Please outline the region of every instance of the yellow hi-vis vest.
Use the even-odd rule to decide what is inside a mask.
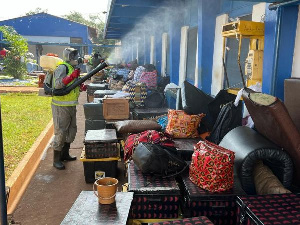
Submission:
[[[74,106],[78,104],[78,99],[80,91],[78,90],[80,90],[79,86],[70,91],[70,93],[63,96],[53,96],[52,99],[52,103],[53,105],[62,106]],[[68,72],[67,76],[69,76],[74,70],[74,68],[69,64],[65,62],[64,62],[57,64],[59,65],[63,65],[67,66],[68,70]],[[52,87],[55,87],[55,77],[53,77],[53,83]],[[67,86],[67,87],[71,85],[76,80],[72,80]]]

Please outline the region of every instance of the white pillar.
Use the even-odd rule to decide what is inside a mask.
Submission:
[[[294,56],[293,60],[292,73],[291,77],[296,78],[300,78],[300,44],[300,5],[299,7],[299,11],[298,16],[297,27],[295,41]]]
[[[166,76],[167,58],[167,54],[168,48],[167,50],[168,44],[168,35],[167,33],[163,33],[162,36],[162,55],[161,72],[161,76],[165,77]]]
[[[195,72],[195,77],[194,81],[195,79],[194,86],[198,87],[199,78],[198,75],[198,32],[197,34],[197,45],[196,50],[197,48],[196,53],[196,57]]]
[[[252,11],[252,21],[259,22],[263,22],[263,21],[265,14],[266,7],[266,3],[261,3],[254,5]]]
[[[179,86],[182,84],[186,77],[186,72],[187,54],[187,49],[188,31],[189,27],[187,26],[185,26],[181,28],[181,34],[180,51],[180,57],[179,74]]]
[[[156,65],[155,64],[155,37],[153,36],[151,36],[150,41],[150,64]]]
[[[216,18],[215,34],[214,47],[213,59],[212,78],[211,95],[216,95],[222,88],[223,90],[224,75],[224,71],[222,59],[223,51],[223,43],[222,30],[222,26],[228,22],[228,15],[226,14],[222,14],[224,15],[221,15]]]

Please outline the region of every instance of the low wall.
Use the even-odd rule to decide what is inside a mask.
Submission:
[[[6,186],[10,186],[10,191],[8,203],[7,208],[7,213],[12,214],[20,200],[32,178],[39,164],[44,150],[47,146],[54,133],[53,128],[53,121],[51,120],[47,126],[36,140],[35,142],[14,171],[13,173],[6,183]]]

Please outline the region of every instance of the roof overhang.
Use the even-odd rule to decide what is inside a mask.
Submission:
[[[164,1],[162,0],[111,0],[108,5],[108,8],[104,33],[104,39],[120,39],[123,37],[134,28],[136,23],[153,10],[155,10],[161,7]]]
[[[153,10],[164,7],[165,5],[176,4],[176,0],[110,0],[108,7],[105,26],[104,35],[104,39],[121,39],[132,30],[135,26],[142,18]],[[278,7],[296,4],[299,4],[300,0],[243,0],[250,2],[261,2],[272,3],[269,7],[269,9],[277,9]],[[232,0],[235,1],[240,1],[238,0]]]

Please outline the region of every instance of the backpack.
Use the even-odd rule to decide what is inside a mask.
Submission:
[[[53,87],[53,80],[54,70],[48,70],[48,72],[46,74],[44,81],[44,91],[46,95],[51,95],[52,97],[53,93],[52,95]],[[61,64],[59,65],[64,65],[66,68],[66,73],[67,75],[69,71],[67,66],[65,64]]]
[[[221,110],[213,127],[212,131],[210,135],[207,139],[211,142],[216,143],[214,144],[219,144],[225,135],[231,130],[237,127],[242,125],[242,105],[241,100],[236,108],[233,102],[230,102],[224,105]]]

